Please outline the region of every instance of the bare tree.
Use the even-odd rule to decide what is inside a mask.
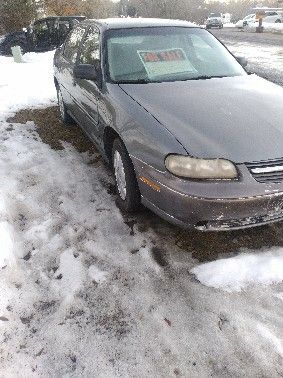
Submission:
[[[102,18],[114,15],[115,4],[109,0],[44,0],[44,6],[45,12],[49,15],[56,15],[60,16],[65,15],[84,15],[90,18]]]
[[[138,15],[145,17],[151,17],[170,18],[183,19],[200,23],[203,23],[211,12],[231,13],[235,20],[241,18],[251,12],[253,7],[254,7],[258,4],[258,0],[231,0],[226,2],[220,1],[192,0],[120,0],[136,7]],[[278,6],[278,0],[265,0],[265,5],[273,7]]]
[[[0,7],[1,20],[0,21],[0,27],[7,32],[11,32],[20,30],[28,25],[36,16],[36,8],[34,0],[1,0]]]
[[[130,0],[130,4],[134,5],[137,9],[137,11],[140,16],[149,17],[172,18],[192,20],[193,21],[198,19],[200,14],[199,9],[204,5],[204,0],[154,0],[156,1],[148,0]]]

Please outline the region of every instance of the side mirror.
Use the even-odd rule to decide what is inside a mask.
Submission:
[[[98,73],[94,66],[89,64],[78,64],[80,65],[76,65],[74,68],[73,74],[75,78],[79,79],[92,80],[98,80]]]
[[[242,67],[246,67],[248,64],[248,62],[246,58],[245,57],[237,56],[235,57],[238,62],[239,62]]]

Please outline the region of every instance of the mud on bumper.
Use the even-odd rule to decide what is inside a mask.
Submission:
[[[164,197],[164,205],[160,204],[158,205],[151,202],[143,196],[143,203],[158,215],[170,222],[185,228],[195,228],[202,231],[216,231],[235,230],[264,225],[280,221],[283,221],[283,194],[279,197],[272,198],[272,196],[268,196],[239,199],[224,199],[217,201],[210,199],[185,197],[174,192],[175,199],[171,198],[169,192],[166,200]],[[174,208],[167,206],[174,203]]]
[[[243,181],[234,183],[230,182],[213,184],[193,183],[188,181],[176,179],[165,172],[157,171],[143,163],[139,168],[137,176],[142,197],[143,204],[161,217],[174,224],[187,228],[195,228],[203,231],[207,230],[216,231],[248,228],[267,224],[283,220],[283,185],[275,185],[271,188],[262,184],[257,183],[251,176],[246,168],[243,168],[242,175]],[[145,180],[141,180],[141,177],[146,177],[154,183],[151,187]]]

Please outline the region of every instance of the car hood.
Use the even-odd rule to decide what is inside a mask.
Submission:
[[[120,84],[121,88],[147,111],[151,113],[164,127],[168,129],[183,146],[191,156],[206,158],[225,158],[239,163],[273,159],[283,157],[283,88],[280,87],[254,75],[226,78],[218,78],[206,80],[192,80],[180,82],[176,82],[141,84]]]

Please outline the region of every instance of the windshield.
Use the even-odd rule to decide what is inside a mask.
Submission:
[[[112,82],[119,83],[139,83],[173,81],[177,81],[199,79],[208,79],[214,77],[221,77],[246,75],[245,71],[235,59],[218,40],[205,30],[198,28],[174,27],[149,27],[147,28],[139,28],[112,30],[108,31],[106,39],[106,48],[107,76]]]

